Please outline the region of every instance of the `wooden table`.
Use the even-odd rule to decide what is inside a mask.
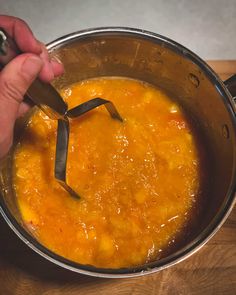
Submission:
[[[166,294],[211,295],[236,294],[236,209],[235,207],[225,224],[210,242],[209,242],[198,252],[183,262],[161,272],[151,275],[130,279],[100,279],[84,276],[67,271],[52,264],[43,259],[27,247],[24,243],[20,241],[8,227],[0,215],[0,295],[60,295],[64,294],[73,295],[77,294],[82,295],[111,295],[116,295],[120,294],[125,295],[135,295],[139,294],[147,295]],[[224,80],[236,71],[236,61],[210,61],[209,63],[219,74]]]

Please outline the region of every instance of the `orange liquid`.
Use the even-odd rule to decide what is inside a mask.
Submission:
[[[195,140],[184,114],[174,101],[161,90],[139,81],[117,78],[100,78],[77,83],[61,92],[70,108],[95,97],[100,97],[110,100],[114,103],[124,120],[122,123],[112,119],[104,107],[100,107],[78,118],[70,121],[70,138],[67,168],[67,182],[83,197],[79,201],[72,198],[54,179],[54,170],[56,131],[56,121],[51,120],[39,110],[31,118],[16,149],[14,161],[15,170],[14,183],[19,206],[24,221],[30,230],[41,243],[56,253],[76,262],[102,267],[116,268],[134,266],[157,259],[168,246],[174,242],[190,219],[190,212],[198,196],[200,178],[199,171],[200,162]]]

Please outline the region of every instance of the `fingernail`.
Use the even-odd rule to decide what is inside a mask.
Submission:
[[[29,78],[29,79],[33,79],[37,76],[41,69],[43,65],[43,63],[39,57],[35,56],[29,56],[24,62],[22,66],[22,70],[23,74]]]
[[[50,82],[54,79],[54,75],[52,66],[49,62],[45,62],[44,65],[46,73],[47,71],[47,76],[49,77],[47,77]]]
[[[51,61],[56,62],[59,64],[62,64],[62,61],[58,58],[60,57],[54,56],[52,58],[51,56]]]

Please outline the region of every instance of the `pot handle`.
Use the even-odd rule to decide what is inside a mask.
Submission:
[[[236,104],[236,74],[235,74],[229,78],[225,81],[224,82],[225,85],[231,94],[233,98],[233,100]]]

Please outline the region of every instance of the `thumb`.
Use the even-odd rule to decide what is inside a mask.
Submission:
[[[31,84],[37,76],[42,69],[43,63],[39,57],[35,55],[31,54],[22,54],[14,59],[1,71],[0,76],[0,154],[3,155],[5,150],[6,153],[11,145],[12,139],[12,135],[20,104],[22,102],[24,95]]]

